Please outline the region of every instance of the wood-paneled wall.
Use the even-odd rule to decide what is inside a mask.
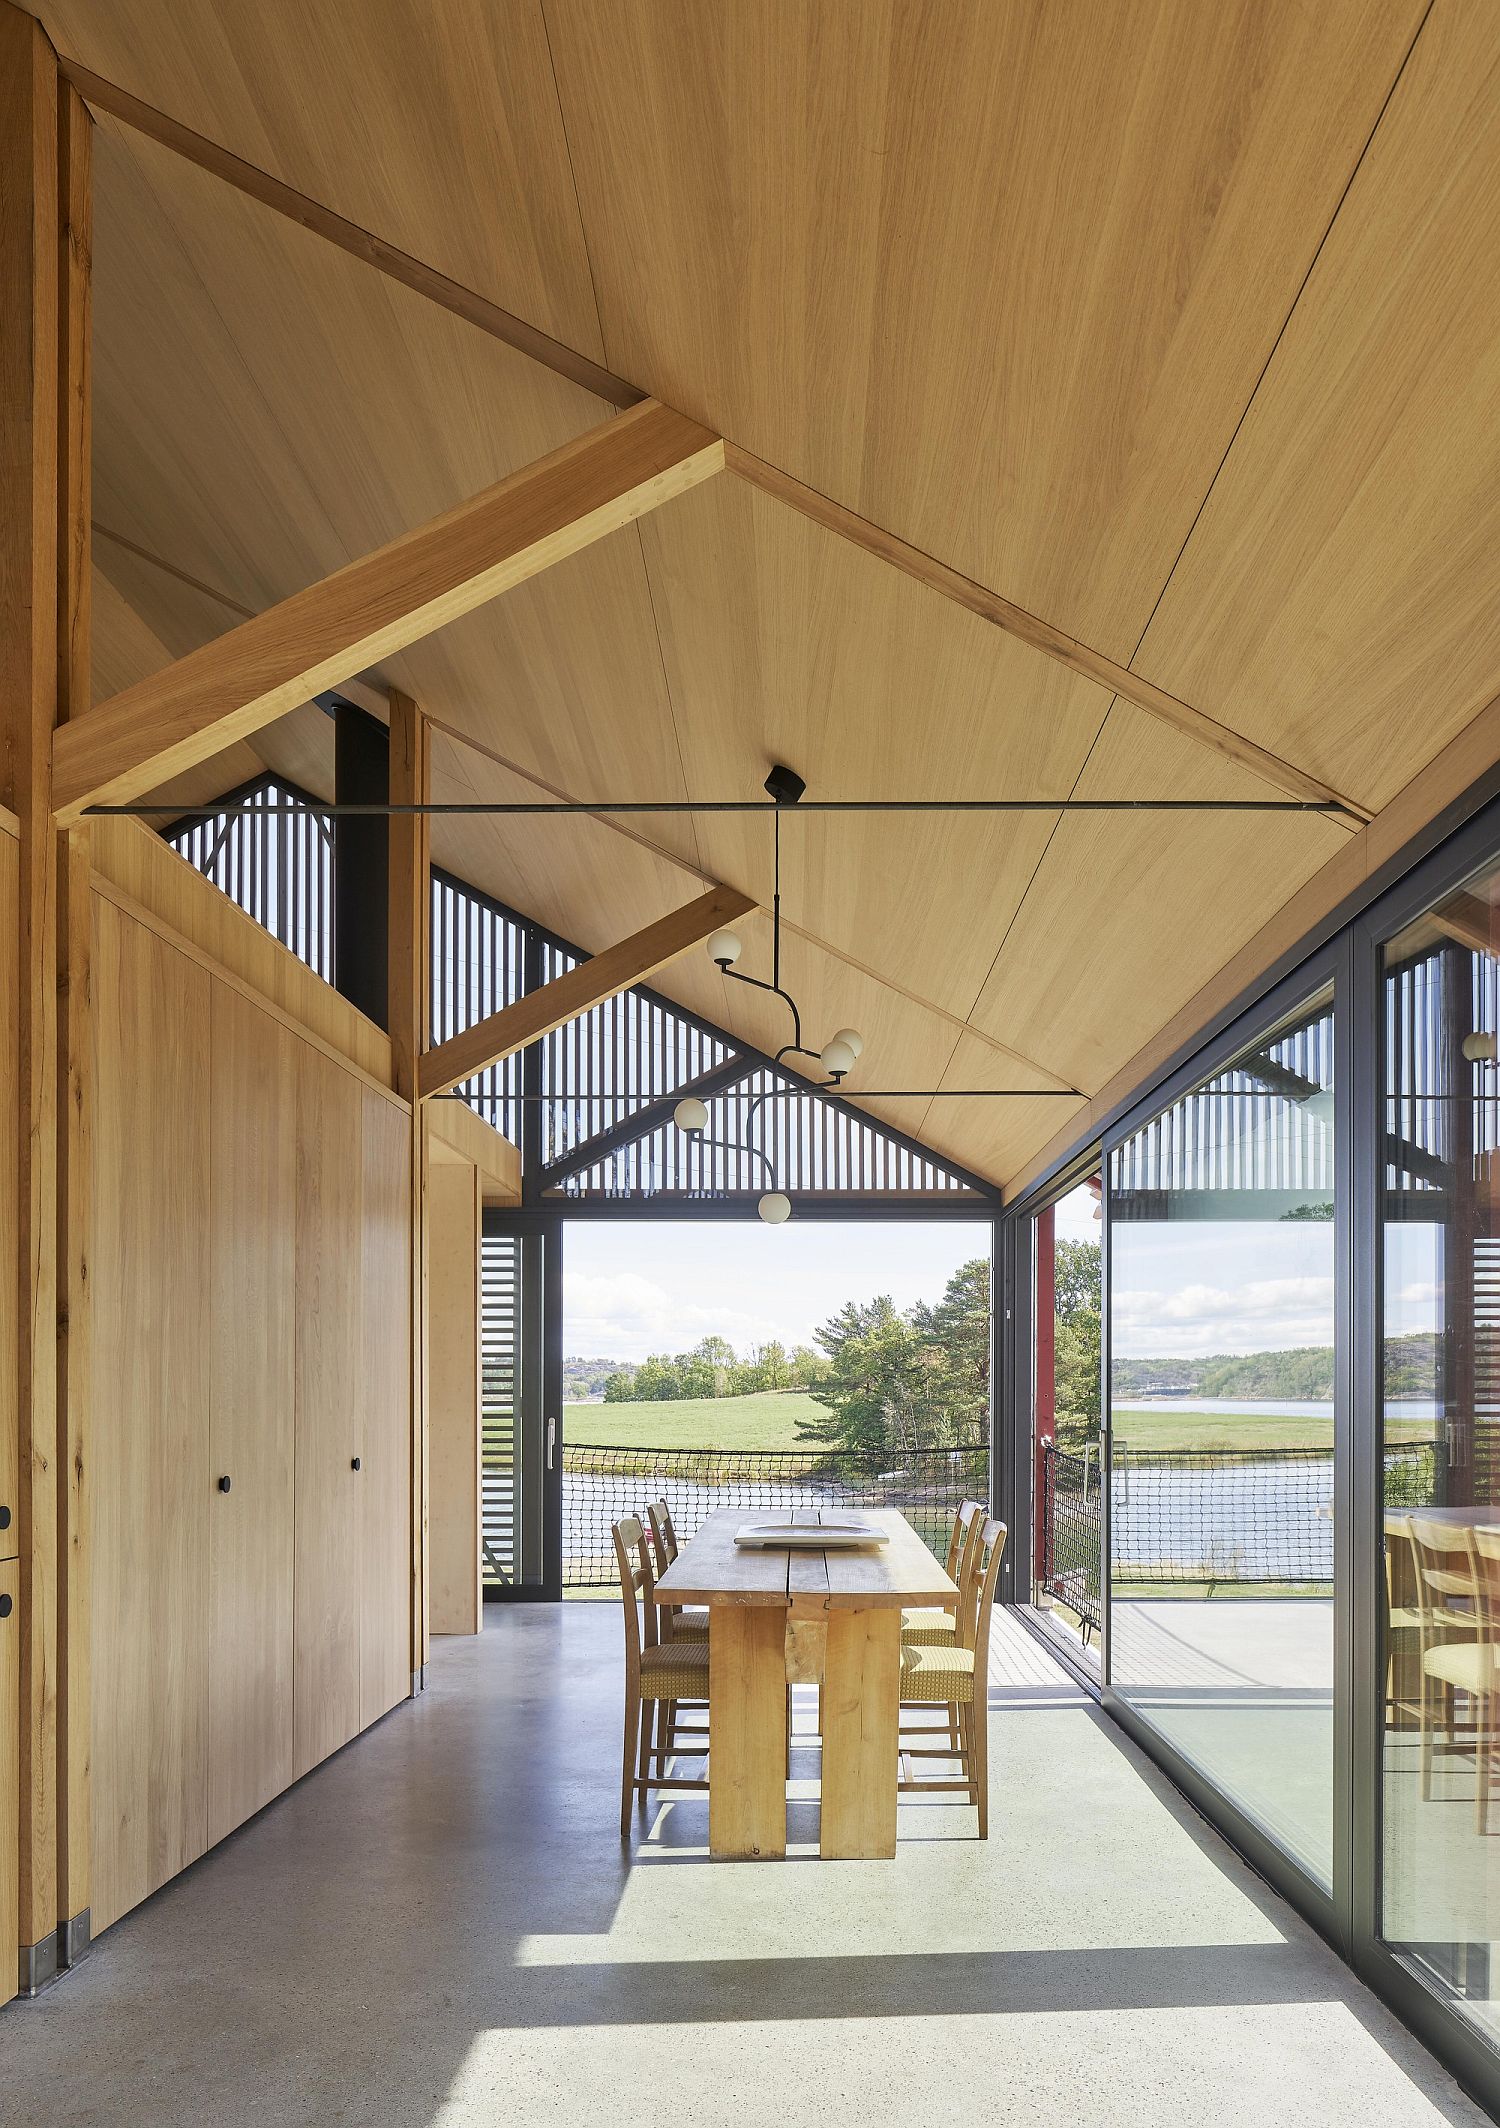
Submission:
[[[283,1002],[258,1002],[237,970],[216,971],[196,934],[177,939],[155,911],[123,905],[117,887],[103,882],[94,897],[94,1230],[93,1929],[105,1927],[410,1691],[410,1110],[329,1046],[326,1023],[299,1034]]]
[[[481,1527],[480,1305],[481,1177],[477,1167],[456,1156],[430,1157],[439,1150],[429,1142],[426,1206],[428,1265],[428,1344],[427,1411],[429,1462],[429,1627],[435,1635],[478,1633],[482,1624]]]

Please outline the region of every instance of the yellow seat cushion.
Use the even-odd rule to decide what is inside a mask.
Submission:
[[[901,1681],[900,1694],[902,1701],[944,1704],[965,1704],[972,1702],[974,1687],[974,1654],[972,1650],[955,1646],[904,1645],[901,1651]]]
[[[1500,1688],[1500,1672],[1497,1668],[1496,1651],[1492,1644],[1467,1642],[1429,1650],[1423,1659],[1423,1668],[1431,1675],[1470,1693],[1493,1692]]]
[[[937,1608],[906,1610],[902,1615],[902,1640],[904,1645],[953,1645],[956,1640],[956,1621],[953,1614]]]
[[[708,1647],[706,1642],[673,1641],[641,1650],[641,1692],[644,1699],[706,1699],[708,1690]]]

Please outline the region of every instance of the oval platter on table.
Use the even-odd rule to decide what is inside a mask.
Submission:
[[[867,1523],[842,1521],[816,1524],[772,1521],[746,1524],[735,1532],[733,1543],[744,1548],[807,1549],[814,1550],[873,1548],[889,1543],[889,1533],[880,1526]]]

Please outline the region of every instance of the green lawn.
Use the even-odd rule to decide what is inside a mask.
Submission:
[[[812,1445],[799,1439],[797,1428],[800,1419],[825,1415],[825,1408],[804,1391],[788,1391],[727,1398],[606,1404],[570,1403],[564,1406],[564,1442],[615,1447],[636,1445],[662,1448],[789,1449]]]
[[[1333,1436],[1331,1419],[1210,1413],[1174,1408],[1160,1411],[1122,1411],[1115,1414],[1114,1441],[1139,1450],[1332,1448]],[[1434,1428],[1431,1419],[1391,1420],[1386,1429],[1387,1440],[1403,1442],[1432,1439]]]

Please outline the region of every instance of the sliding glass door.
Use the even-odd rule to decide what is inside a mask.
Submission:
[[[481,1260],[481,1565],[485,1598],[492,1600],[557,1600],[561,1593],[561,1226],[559,1220],[499,1211],[485,1212]]]
[[[1332,985],[1307,996],[1112,1149],[1109,1162],[1110,1682],[1115,1693],[1325,1890],[1333,1886],[1335,1620],[1335,1047]]]
[[[1382,943],[1381,1234],[1381,1532],[1385,1609],[1380,1702],[1381,1936],[1409,1969],[1491,2042],[1500,2041],[1500,1800],[1492,1801],[1492,1734],[1500,1708],[1500,1179],[1500,866],[1491,866],[1425,908]]]

